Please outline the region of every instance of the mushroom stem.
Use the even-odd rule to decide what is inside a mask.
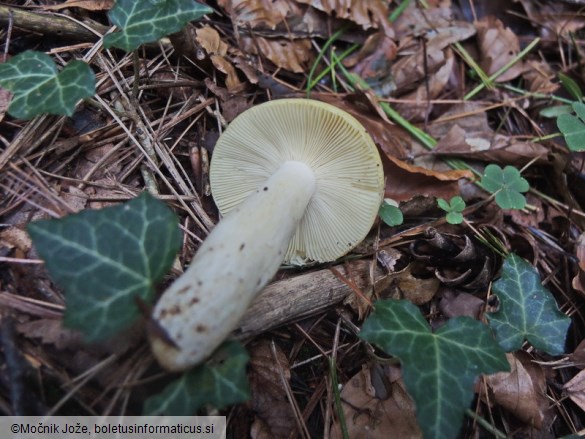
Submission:
[[[152,349],[159,363],[165,368],[172,371],[184,370],[206,359],[236,326],[255,296],[275,274],[283,260],[292,237],[316,188],[315,176],[310,167],[300,161],[287,161],[252,194],[241,204],[228,213],[213,230],[201,246],[188,269],[165,292],[154,308],[153,317],[155,328],[149,335]]]

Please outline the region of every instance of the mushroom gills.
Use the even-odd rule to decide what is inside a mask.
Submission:
[[[203,243],[189,267],[169,288],[154,307],[153,318],[158,330],[149,332],[150,343],[156,358],[163,367],[171,371],[184,370],[206,359],[237,325],[255,296],[275,274],[284,259],[289,244],[316,188],[315,175],[309,166],[299,161],[287,161],[240,205],[228,213],[217,225]]]

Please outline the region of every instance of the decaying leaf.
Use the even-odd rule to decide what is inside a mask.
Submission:
[[[470,171],[466,170],[436,171],[412,165],[385,154],[382,158],[386,178],[385,197],[400,201],[408,200],[419,194],[449,199],[459,193],[458,181],[465,178],[473,180],[474,176]]]
[[[521,166],[535,159],[540,162],[544,162],[549,152],[548,148],[541,143],[517,140],[512,136],[496,133],[489,125],[487,115],[478,102],[467,102],[455,105],[438,120],[430,126],[430,133],[440,140],[433,150],[432,154],[442,156],[451,156],[488,161],[492,163],[503,163]]]
[[[509,63],[520,51],[520,44],[518,38],[510,28],[505,27],[501,21],[491,16],[488,16],[475,23],[477,30],[480,46],[481,66],[485,73],[492,75]],[[505,82],[515,78],[525,71],[526,67],[521,60],[509,68],[495,80],[499,82]]]
[[[260,37],[251,38],[249,37],[244,37],[240,39],[242,45],[242,49],[246,52],[254,54],[261,54],[277,66],[296,73],[300,73],[305,71],[306,67],[312,56],[311,51],[311,43],[309,39],[299,39],[295,40],[279,39],[271,39]]]
[[[377,28],[381,25],[383,26],[388,16],[388,6],[387,2],[380,0],[370,0],[366,1],[360,0],[297,0],[299,3],[306,4],[325,12],[329,15],[334,15],[338,18],[345,19],[352,21],[366,29],[373,28]]]
[[[580,293],[585,296],[585,233],[582,233],[577,240],[575,244],[575,255],[578,260],[578,273],[574,277],[572,281],[572,285],[574,289]]]
[[[270,342],[263,340],[250,348],[250,370],[249,375],[252,397],[250,404],[256,414],[256,418],[252,426],[252,438],[287,438],[296,428],[294,412],[287,398],[283,385],[283,378],[288,381],[291,377],[289,361],[281,348],[275,345],[273,350]]]
[[[397,373],[392,373],[396,377],[391,377],[388,368],[380,365],[364,365],[361,371],[352,377],[342,388],[341,397],[345,420],[350,438],[363,439],[389,438],[416,439],[422,438],[422,434],[417,424],[414,403],[406,391],[402,380]],[[330,438],[337,439],[342,437],[339,421],[337,419],[332,426]]]
[[[263,28],[274,29],[289,15],[298,15],[300,11],[295,1],[289,0],[219,0],[218,5],[227,11],[234,23],[239,26],[255,28]]]
[[[532,362],[530,356],[521,350],[513,354],[505,354],[511,368],[511,372],[502,372],[486,376],[486,381],[493,395],[493,401],[507,410],[524,422],[537,428],[542,428],[548,403],[546,392],[546,383],[544,371],[540,365]]]
[[[563,388],[568,395],[571,400],[581,408],[581,410],[585,411],[585,370],[582,370],[563,386]]]
[[[468,293],[462,292],[456,292],[451,289],[447,289],[442,292],[439,304],[439,308],[441,312],[445,317],[450,318],[461,316],[466,316],[478,319],[485,302],[478,297]]]

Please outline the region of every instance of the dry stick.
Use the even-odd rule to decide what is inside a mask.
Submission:
[[[328,267],[320,270],[275,282],[267,286],[254,301],[247,311],[234,334],[237,339],[249,339],[266,331],[289,322],[299,320],[318,313],[341,301],[354,292],[347,284],[341,281]],[[359,278],[353,279],[356,285],[362,290],[372,287],[367,275],[370,261],[366,260],[358,260],[348,263],[353,273],[360,273]],[[337,265],[336,269],[347,277],[349,276],[348,270],[342,265]],[[381,271],[377,271],[375,282],[384,276]]]
[[[38,13],[12,7],[4,6],[0,6],[0,25],[5,26],[9,23],[11,14],[14,27],[44,35],[48,34],[85,42],[94,42],[99,38],[95,32],[102,34],[108,31],[108,27],[95,23],[90,26],[86,24],[81,24],[60,14],[50,13]],[[91,27],[94,31],[93,33],[88,27]]]

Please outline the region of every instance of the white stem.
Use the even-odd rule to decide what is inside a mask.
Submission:
[[[283,164],[270,178],[241,204],[228,213],[213,230],[201,246],[188,269],[169,288],[154,307],[153,316],[155,327],[149,334],[153,352],[162,366],[171,371],[184,370],[202,361],[211,354],[236,326],[255,296],[275,274],[283,260],[290,242],[316,187],[315,177],[311,169],[303,163],[289,160]]]

